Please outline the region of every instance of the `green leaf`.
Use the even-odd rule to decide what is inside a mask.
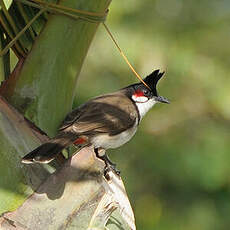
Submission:
[[[10,52],[7,52],[5,55],[1,56],[0,57],[0,82],[3,81],[9,77],[10,73]],[[6,40],[4,39],[4,35],[1,31],[0,36],[0,51],[4,48],[6,44]]]
[[[9,9],[13,1],[14,0],[3,0],[4,3],[7,9]],[[1,4],[0,6],[0,10],[2,10]]]

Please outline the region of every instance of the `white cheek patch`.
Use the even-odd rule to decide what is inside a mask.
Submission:
[[[142,103],[149,101],[148,100],[148,98],[144,96],[139,96],[133,95],[132,98],[135,102]]]

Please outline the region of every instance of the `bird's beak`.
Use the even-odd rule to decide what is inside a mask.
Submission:
[[[155,100],[159,102],[164,103],[170,104],[170,101],[166,98],[165,98],[162,96],[158,96],[158,98],[157,96]]]

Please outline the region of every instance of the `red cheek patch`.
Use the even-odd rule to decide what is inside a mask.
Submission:
[[[135,98],[136,97],[140,97],[144,96],[144,93],[142,91],[138,90],[134,93]]]
[[[79,137],[81,138],[77,138],[74,142],[73,144],[76,145],[80,145],[86,143],[87,139],[86,141],[86,138]]]

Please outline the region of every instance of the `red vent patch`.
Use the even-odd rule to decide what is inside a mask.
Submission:
[[[73,144],[76,145],[80,145],[86,143],[87,139],[86,141],[86,138],[80,137],[76,139]]]

